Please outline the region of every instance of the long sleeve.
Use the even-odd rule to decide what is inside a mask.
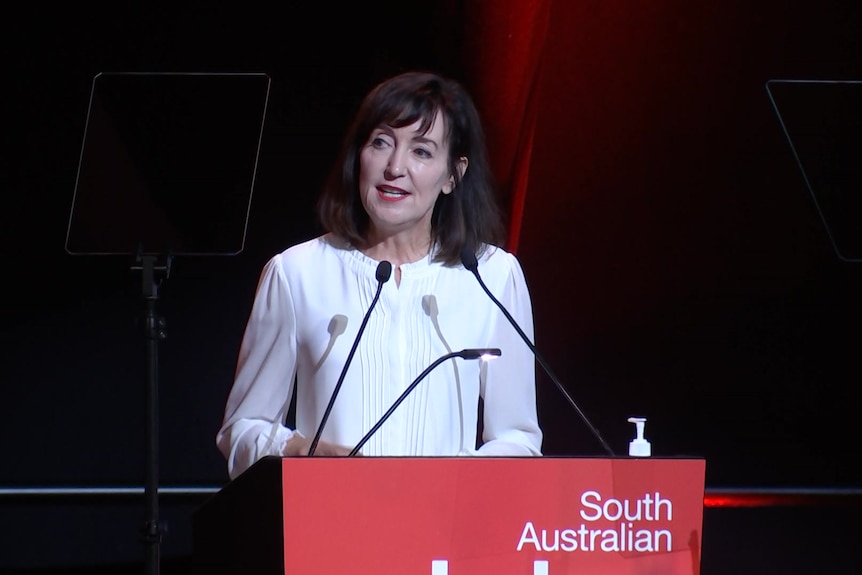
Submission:
[[[293,389],[297,355],[295,314],[291,295],[281,267],[280,256],[276,256],[266,264],[260,276],[254,301],[239,351],[234,383],[227,401],[222,426],[217,435],[217,445],[227,460],[230,478],[236,477],[263,456],[281,454],[286,443],[294,433],[283,424]]]
[[[477,452],[481,455],[512,456],[541,455],[542,434],[537,421],[535,384],[535,356],[499,308],[492,304],[489,344],[502,350],[502,356],[488,364],[481,374],[481,392],[484,402],[483,443]],[[513,255],[498,251],[496,258],[506,263],[499,272],[491,271],[485,284],[532,342],[534,335],[531,299],[521,266]]]

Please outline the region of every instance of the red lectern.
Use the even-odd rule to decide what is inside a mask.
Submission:
[[[634,574],[699,575],[706,460],[694,458],[435,458],[388,457],[314,458],[265,458],[231,482],[196,510],[193,520],[193,558],[196,575],[533,575]]]

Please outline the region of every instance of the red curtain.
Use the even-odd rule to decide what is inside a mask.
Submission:
[[[485,121],[491,162],[510,218],[508,249],[516,253],[519,238],[527,187],[538,99],[538,90],[542,59],[548,30],[552,0],[475,0],[464,5],[465,29],[463,57],[471,89]]]

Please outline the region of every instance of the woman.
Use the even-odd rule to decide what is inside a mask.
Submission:
[[[359,454],[423,456],[488,455],[503,456],[540,455],[542,435],[537,422],[534,359],[527,345],[459,259],[462,249],[477,256],[482,280],[531,339],[533,335],[531,302],[522,269],[514,256],[501,248],[504,228],[495,197],[482,126],[472,99],[459,83],[432,73],[406,72],[380,83],[366,96],[345,137],[339,157],[323,189],[318,207],[325,234],[279,252],[264,267],[239,353],[236,374],[216,441],[234,478],[263,456],[324,455],[348,455],[419,375],[445,354],[469,348],[500,348],[502,356],[490,362],[451,359],[430,370],[367,441]],[[286,426],[284,420],[295,388],[297,399],[295,430]],[[378,276],[382,261],[391,263],[391,281]]]

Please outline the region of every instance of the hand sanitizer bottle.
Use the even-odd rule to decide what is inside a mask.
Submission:
[[[651,445],[644,437],[644,426],[647,418],[635,417],[628,418],[628,422],[636,424],[636,437],[629,443],[629,456],[638,457],[647,457],[651,456]]]

